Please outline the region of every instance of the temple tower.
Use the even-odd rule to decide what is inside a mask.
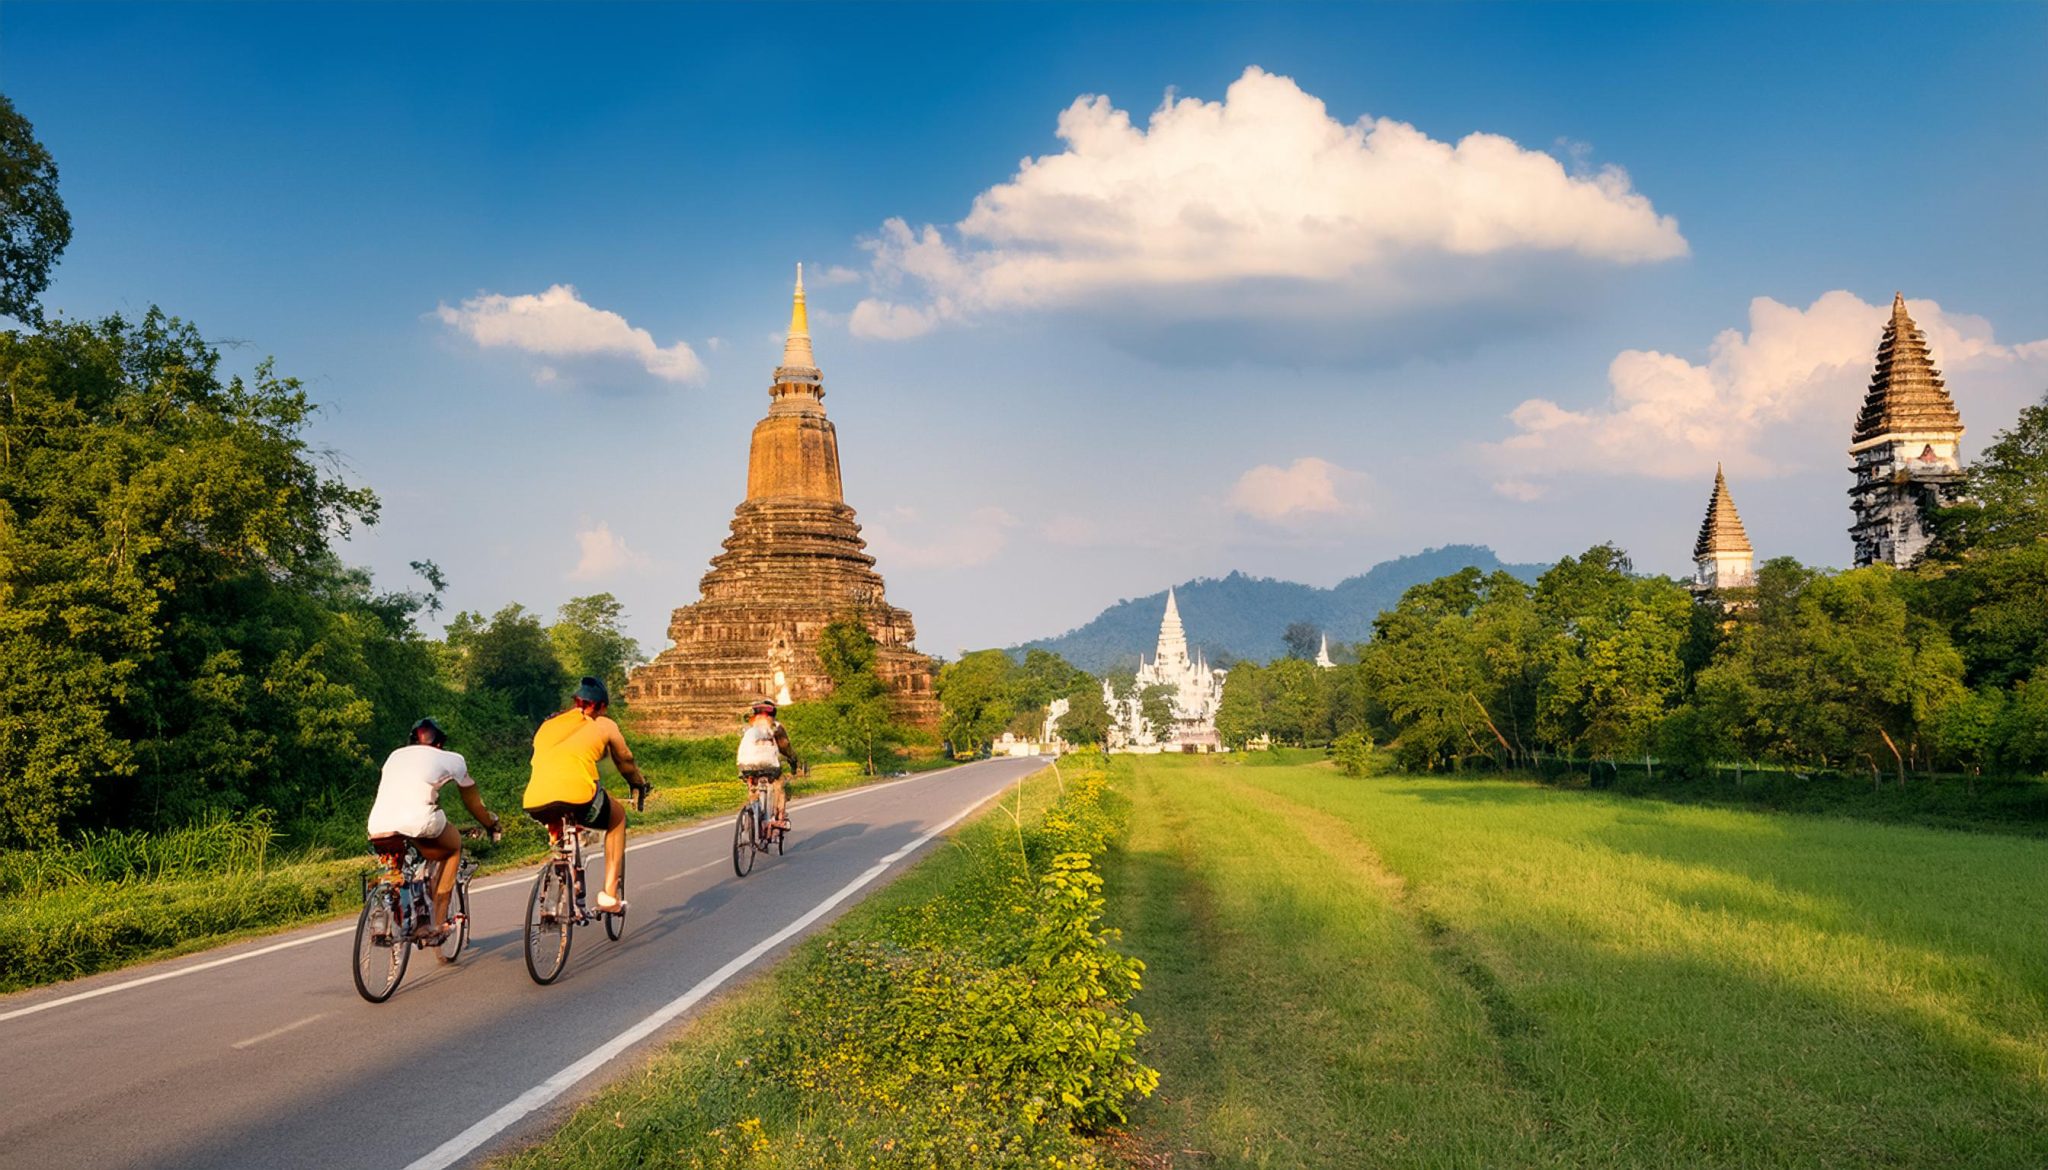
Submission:
[[[784,353],[772,379],[768,412],[752,431],[746,498],[736,509],[729,534],[700,584],[701,600],[674,611],[668,633],[674,645],[632,675],[625,692],[637,728],[657,734],[708,735],[737,731],[751,701],[766,694],[784,703],[823,698],[833,689],[815,650],[819,633],[829,622],[848,615],[862,621],[877,642],[877,670],[894,695],[899,717],[922,726],[936,723],[937,705],[931,691],[931,660],[913,650],[914,625],[908,612],[887,604],[874,558],[866,553],[854,510],[844,502],[835,426],[824,414],[822,377],[813,355],[800,265]]]
[[[1732,499],[1721,467],[1717,465],[1714,485],[1694,550],[1696,573],[1691,589],[1704,600],[1722,590],[1755,586],[1754,551]]]
[[[1965,429],[1930,354],[1925,338],[1908,314],[1902,294],[1896,294],[1891,316],[1880,338],[1874,374],[1852,434],[1851,534],[1856,568],[1881,563],[1903,568],[1917,559],[1929,544],[1928,513],[1933,508],[1954,502],[1961,488],[1959,441]]]

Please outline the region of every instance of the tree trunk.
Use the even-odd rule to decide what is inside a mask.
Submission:
[[[1906,783],[1906,767],[1904,758],[1896,744],[1885,729],[1879,727],[1880,734],[1895,759],[1899,784],[1903,788]]]

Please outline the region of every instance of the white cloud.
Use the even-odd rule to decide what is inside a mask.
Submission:
[[[1057,119],[1063,152],[1023,161],[1013,178],[980,194],[952,233],[891,218],[871,240],[873,296],[859,303],[850,321],[855,335],[889,339],[917,336],[939,323],[1002,310],[1104,306],[1195,318],[1216,314],[1254,318],[1279,312],[1393,316],[1423,308],[1509,299],[1530,293],[1542,258],[1596,266],[1632,265],[1684,256],[1688,248],[1673,219],[1659,214],[1618,167],[1574,174],[1552,156],[1481,132],[1449,144],[1386,117],[1341,123],[1292,80],[1253,67],[1231,85],[1221,103],[1168,95],[1142,129],[1103,96],[1080,97]]]
[[[900,507],[890,509],[864,526],[865,533],[884,573],[893,565],[917,568],[962,568],[989,564],[1008,544],[1010,531],[1018,526],[1018,520],[1002,508],[984,505],[958,520],[932,521],[924,517],[916,508]]]
[[[666,347],[659,346],[646,330],[632,326],[620,314],[583,303],[573,286],[559,283],[538,294],[510,295],[485,293],[463,301],[458,308],[440,304],[433,315],[483,348],[508,348],[553,359],[610,358],[630,360],[658,379],[679,383],[695,383],[705,378],[705,367],[688,344],[679,340]],[[547,382],[559,372],[544,365]]]
[[[1547,488],[1542,484],[1522,479],[1506,479],[1494,482],[1492,486],[1495,493],[1505,498],[1524,503],[1532,502],[1543,497],[1547,492]]]
[[[840,265],[814,265],[806,275],[807,284],[813,287],[828,287],[859,282],[863,275],[855,269]]]
[[[1316,457],[1301,457],[1286,467],[1264,464],[1242,473],[1226,500],[1234,511],[1266,522],[1280,524],[1359,512],[1356,498],[1366,483],[1366,477]]]
[[[1891,308],[1836,289],[1802,310],[1762,296],[1750,302],[1748,332],[1727,328],[1712,340],[1704,363],[1657,351],[1626,350],[1609,363],[1607,401],[1575,410],[1543,397],[1526,400],[1508,414],[1516,433],[1485,448],[1490,463],[1525,475],[1633,474],[1667,478],[1697,478],[1724,462],[1732,474],[1773,475],[1832,466],[1845,458],[1842,451],[1874,366],[1876,347]],[[1985,438],[2048,373],[2048,340],[2012,346],[1998,344],[1984,319],[1945,311],[1934,301],[1908,300],[1908,308],[1925,335],[1968,427]]]
[[[573,580],[586,581],[610,578],[622,573],[644,567],[648,561],[644,555],[628,547],[623,539],[611,531],[607,523],[601,522],[592,527],[579,531],[576,536],[580,551],[579,560],[568,576]]]

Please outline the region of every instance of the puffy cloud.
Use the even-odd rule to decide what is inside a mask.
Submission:
[[[1285,467],[1264,464],[1242,473],[1226,500],[1234,511],[1268,523],[1281,524],[1358,512],[1357,495],[1367,480],[1362,473],[1350,471],[1317,457],[1301,457]]]
[[[579,560],[569,574],[571,580],[586,581],[604,579],[646,566],[647,557],[628,547],[625,541],[611,530],[607,523],[601,522],[576,534],[580,552]]]
[[[1505,498],[1523,503],[1532,502],[1543,497],[1547,491],[1546,487],[1539,483],[1521,479],[1504,479],[1491,484],[1495,493]]]
[[[943,322],[1000,310],[1098,308],[1171,320],[1403,316],[1435,307],[1525,301],[1546,267],[1632,265],[1684,256],[1688,246],[1671,217],[1660,215],[1616,166],[1588,173],[1498,135],[1474,133],[1453,144],[1433,139],[1411,125],[1384,118],[1342,123],[1290,79],[1251,67],[1217,103],[1169,94],[1142,129],[1103,96],[1080,97],[1057,119],[1064,152],[1023,161],[1013,178],[980,194],[952,234],[891,218],[870,241],[874,295],[859,303],[849,324],[856,335],[889,339],[916,336]]]
[[[485,293],[463,301],[459,307],[438,305],[434,317],[484,348],[508,348],[556,360],[601,358],[622,359],[636,364],[658,379],[679,383],[702,381],[707,371],[691,347],[680,340],[667,347],[658,346],[647,330],[634,327],[620,314],[583,303],[573,286],[559,283],[538,294],[509,295]],[[554,380],[560,371],[551,366],[542,366],[535,376],[543,382]]]
[[[988,564],[1008,545],[1010,531],[1020,523],[1014,516],[1000,507],[984,506],[957,520],[935,521],[927,519],[917,509],[898,506],[865,525],[865,534],[885,569],[892,564],[918,568],[963,568]]]
[[[1762,296],[1750,302],[1748,330],[1724,329],[1709,345],[1704,363],[1658,351],[1626,350],[1609,363],[1607,401],[1575,410],[1543,397],[1526,400],[1508,414],[1516,433],[1485,448],[1490,461],[1526,475],[1628,474],[1696,479],[1718,464],[1754,476],[1824,468],[1839,463],[1874,364],[1876,347],[1891,308],[1836,289],[1802,310]],[[1945,311],[1934,301],[1908,300],[1908,309],[1925,334],[1968,426],[1996,428],[2048,370],[2048,341],[2001,346],[1983,318]]]

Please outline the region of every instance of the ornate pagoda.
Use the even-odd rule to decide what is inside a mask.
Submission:
[[[697,736],[736,732],[753,700],[768,695],[783,703],[820,699],[833,690],[815,649],[822,627],[844,616],[863,622],[877,643],[877,671],[893,694],[899,717],[918,726],[936,723],[931,660],[913,649],[912,615],[885,602],[883,581],[866,549],[854,511],[843,498],[836,430],[824,411],[822,377],[813,355],[800,265],[783,361],[774,373],[767,415],[753,428],[746,499],[737,507],[729,535],[701,583],[701,600],[674,611],[668,633],[674,645],[632,675],[625,691],[636,729],[657,734]]]
[[[1928,514],[1932,508],[1953,503],[1962,488],[1959,443],[1965,429],[1930,354],[1925,338],[1908,313],[1902,294],[1895,294],[1891,317],[1881,335],[1874,374],[1852,434],[1851,534],[1856,568],[1881,563],[1903,568],[1918,558],[1929,543]]]
[[[1702,601],[1711,600],[1724,590],[1755,586],[1754,552],[1731,496],[1721,467],[1717,465],[1713,489],[1694,549],[1695,575],[1691,588]]]

